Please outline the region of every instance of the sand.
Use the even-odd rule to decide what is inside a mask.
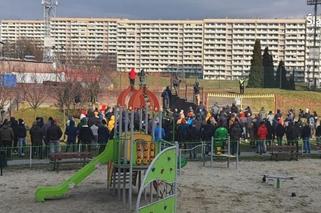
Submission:
[[[237,171],[232,164],[230,169],[224,168],[225,164],[215,163],[214,168],[204,167],[198,162],[191,162],[182,170],[182,174],[179,180],[178,213],[248,212],[321,212],[321,160],[307,160],[277,162],[265,161],[261,162],[249,161],[241,161]],[[73,174],[74,170],[63,170],[58,173],[42,169],[12,169],[6,170],[4,176],[0,178],[0,211],[5,213],[50,212],[60,213],[69,212],[73,213],[84,212],[107,212],[120,213],[131,212],[106,189],[106,169],[102,166],[82,184],[73,190],[63,199],[48,201],[44,203],[36,203],[34,199],[34,192],[37,185],[56,184]],[[282,181],[280,190],[276,188],[274,181],[262,183],[263,174],[289,176],[295,176],[294,180]],[[290,197],[294,191],[297,197]]]

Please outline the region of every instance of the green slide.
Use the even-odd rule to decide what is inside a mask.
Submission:
[[[83,180],[96,170],[96,166],[100,164],[105,164],[113,158],[113,145],[114,141],[109,141],[106,146],[105,150],[99,155],[85,166],[68,179],[60,184],[59,184],[55,186],[40,186],[37,188],[35,193],[36,201],[40,202],[44,202],[47,199],[51,199],[60,198],[64,196],[67,192],[75,186],[79,185]]]

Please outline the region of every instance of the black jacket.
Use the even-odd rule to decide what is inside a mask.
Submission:
[[[286,136],[288,141],[293,141],[293,140],[297,139],[297,134],[295,132],[295,128],[293,124],[289,124],[289,125],[286,129]]]
[[[37,146],[42,145],[43,135],[43,131],[41,127],[37,125],[34,125],[30,130],[30,132],[31,142],[33,146]]]
[[[76,139],[78,134],[78,128],[73,125],[69,125],[71,126],[67,126],[65,132],[66,135],[68,136],[67,141],[68,144],[76,143]]]
[[[50,142],[50,140],[55,141],[60,140],[60,139],[62,135],[62,131],[60,127],[54,124],[50,126],[47,130],[47,135],[46,133],[47,137],[46,137]]]
[[[3,125],[0,129],[0,142],[1,142],[0,144],[4,144],[4,142],[12,142],[14,139],[14,133],[11,127],[7,125]]]
[[[230,132],[230,136],[231,140],[239,140],[241,138],[242,134],[242,129],[239,124],[235,124],[231,127]]]
[[[280,124],[277,124],[276,128],[275,133],[277,137],[283,137],[285,132],[285,128]]]
[[[211,141],[212,136],[214,136],[214,133],[215,129],[213,125],[208,123],[207,124],[202,126],[201,129],[201,136],[203,141]]]
[[[17,128],[17,137],[20,138],[25,138],[26,136],[26,129],[24,124],[19,124]]]
[[[102,125],[100,127],[99,125],[98,132],[98,143],[101,144],[106,144],[108,142],[109,136],[109,131],[107,127]]]
[[[79,136],[78,134],[79,141],[80,143],[89,144],[95,139],[91,129],[86,125],[84,126],[82,126],[79,131]]]
[[[18,137],[18,135],[17,137],[18,133],[18,122],[16,120],[12,120],[11,123],[11,127],[14,133],[14,137],[16,141]]]
[[[303,139],[306,138],[310,138],[311,136],[311,127],[310,129],[309,125],[305,125],[302,130],[301,135],[301,136]]]

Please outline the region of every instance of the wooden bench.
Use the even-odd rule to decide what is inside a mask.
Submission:
[[[274,160],[279,160],[281,156],[287,157],[290,160],[298,160],[299,150],[298,145],[280,145],[282,146],[275,145],[271,145],[269,148],[269,149],[271,156],[271,160],[276,159]]]
[[[49,155],[50,163],[53,163],[53,170],[59,171],[59,163],[63,163],[62,162],[62,160],[67,159],[78,159],[80,160],[74,161],[63,161],[65,163],[77,163],[81,162],[84,165],[88,162],[91,155],[89,152],[67,152],[63,153],[61,152],[59,153],[54,153]]]

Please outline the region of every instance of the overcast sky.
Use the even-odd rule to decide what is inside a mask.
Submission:
[[[228,17],[231,18],[276,18],[297,17],[301,18],[313,10],[306,5],[306,0],[58,0],[59,3],[57,11],[57,16],[62,17],[112,17],[136,19],[195,19]],[[0,0],[0,19],[41,19],[43,15],[41,4],[41,0]]]

